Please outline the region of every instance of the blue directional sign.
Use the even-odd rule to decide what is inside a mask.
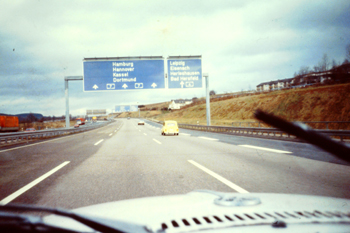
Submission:
[[[131,112],[135,112],[138,111],[138,105],[130,105],[130,110]]]
[[[127,90],[157,89],[165,88],[164,71],[164,59],[136,60],[118,60],[120,59],[112,60],[96,60],[90,59],[88,60],[84,60],[83,64],[84,82],[84,91],[104,91]]]
[[[119,113],[124,112],[134,112],[138,111],[138,105],[119,105],[115,106],[115,112]]]
[[[167,59],[168,75],[168,88],[171,89],[178,88],[182,89],[189,88],[202,88],[202,72],[201,59]]]

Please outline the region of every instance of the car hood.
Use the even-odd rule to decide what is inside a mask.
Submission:
[[[226,193],[201,190],[182,195],[163,196],[134,199],[112,202],[95,205],[74,209],[73,212],[105,219],[111,219],[133,223],[145,226],[151,231],[155,232],[165,230],[168,232],[186,232],[204,230],[226,230],[232,227],[255,226],[269,226],[270,230],[274,223],[277,229],[285,224],[304,224],[326,223],[324,224],[344,223],[348,228],[350,225],[350,200],[318,196],[282,194],[254,193],[243,194],[237,193]],[[93,232],[91,229],[73,220],[56,216],[46,216],[44,221],[54,225],[63,226],[68,228],[86,232]]]

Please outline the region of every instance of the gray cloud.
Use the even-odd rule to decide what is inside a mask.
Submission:
[[[218,92],[235,91],[254,87],[261,82],[290,77],[303,65],[314,66],[325,53],[338,61],[344,61],[346,44],[350,43],[350,2],[345,0],[333,1],[303,1],[299,0],[287,1],[276,0],[268,1],[190,1],[186,0],[175,1],[61,1],[53,3],[46,1],[16,1],[0,2],[0,92],[0,112],[15,113],[26,111],[60,115],[64,114],[64,76],[82,75],[82,61],[84,57],[149,56],[188,55],[203,55],[203,71],[210,74],[210,88]],[[78,114],[89,108],[112,108],[117,104],[161,102],[176,98],[186,98],[205,96],[205,89],[180,91],[176,90],[136,92],[132,91],[108,93],[83,93],[81,82],[71,82],[70,87],[70,98],[71,112]]]

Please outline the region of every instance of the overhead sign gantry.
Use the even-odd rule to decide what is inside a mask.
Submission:
[[[83,90],[86,92],[100,91],[131,90],[154,89],[178,89],[199,88],[203,87],[203,77],[205,77],[206,83],[207,122],[207,125],[210,125],[210,111],[209,88],[209,75],[202,73],[202,65],[201,56],[169,56],[166,61],[167,69],[167,74],[165,72],[165,59],[161,56],[142,56],[138,57],[117,57],[95,58],[83,58],[83,76],[68,76],[64,77],[65,83],[66,115],[66,127],[69,128],[69,114],[68,81],[83,80]],[[130,106],[128,107],[116,106],[115,112],[132,111],[136,111],[136,106]],[[167,82],[165,82],[166,74],[168,76]]]
[[[152,56],[150,57],[122,57],[100,58],[84,58],[83,64],[84,83],[83,81],[84,91],[103,91],[126,90],[158,89],[165,89],[164,64],[164,58],[161,56]]]

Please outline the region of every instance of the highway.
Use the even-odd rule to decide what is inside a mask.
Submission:
[[[160,132],[161,125],[148,121],[144,125],[137,125],[138,119],[116,119],[118,120],[106,126],[86,132],[47,140],[0,150],[0,203],[21,203],[66,208],[71,209],[106,202],[150,196],[181,194],[200,189],[207,189],[226,192],[249,192],[306,194],[350,198],[350,170],[349,164],[336,159],[327,153],[305,143],[290,142],[203,132],[180,129],[180,136],[162,136]]]

